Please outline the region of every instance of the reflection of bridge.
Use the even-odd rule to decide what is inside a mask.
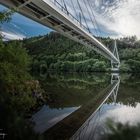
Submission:
[[[82,14],[82,18],[84,19],[87,26],[83,25],[82,20],[80,21],[71,14],[70,14],[65,3],[63,7],[57,0],[0,0],[0,3],[11,8],[15,8],[20,13],[38,22],[55,30],[67,37],[80,43],[95,50],[95,51],[99,53],[108,59],[111,60],[112,66],[114,68],[119,68],[120,61],[119,60],[116,44],[112,53],[105,45],[104,45],[94,37],[91,33],[90,29],[89,29],[87,24],[86,19],[80,5],[79,0],[77,0],[79,6],[79,10],[80,10]],[[86,4],[84,5],[87,7],[90,5]],[[94,22],[92,18],[91,20],[93,22]],[[80,13],[76,13],[77,15]],[[89,14],[90,16],[90,11]]]
[[[91,140],[90,139],[94,140],[95,138],[95,140],[100,139],[100,135],[102,135],[106,132],[103,132],[106,130],[105,125],[104,127],[102,123],[102,126],[98,125],[99,121],[100,123],[100,119],[102,112],[103,108],[102,110],[103,103],[104,105],[106,101],[110,101],[114,103],[116,103],[117,96],[120,83],[120,81],[119,77],[116,77],[116,75],[114,76],[118,79],[115,81],[114,79],[111,79],[111,81],[113,85],[113,87],[108,94],[108,95],[96,110],[86,121],[78,130],[72,137],[71,140],[83,140],[87,139]],[[91,124],[91,125],[88,124],[92,123]],[[114,77],[113,75],[112,77]],[[112,81],[113,80],[113,83]]]
[[[115,77],[109,86],[108,86],[103,90],[99,93],[96,94],[96,97],[95,97],[90,100],[85,104],[81,106],[81,107],[70,114],[62,120],[58,122],[53,126],[47,130],[46,130],[45,134],[44,134],[46,138],[51,139],[69,139],[71,136],[73,140],[74,139],[78,139],[78,137],[82,138],[82,137],[84,138],[82,134],[83,134],[82,132],[87,130],[89,125],[88,125],[90,121],[91,121],[93,117],[97,116],[99,119],[98,114],[100,114],[100,110],[104,104],[108,99],[112,102],[116,102],[117,94],[119,86],[120,81],[118,77],[117,79],[117,74]],[[94,127],[96,123],[95,121],[94,125]],[[94,128],[92,128],[93,130],[91,131],[94,131]]]

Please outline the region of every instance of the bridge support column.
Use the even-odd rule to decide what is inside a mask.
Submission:
[[[111,61],[111,71],[114,72],[118,72],[120,67],[120,63],[116,63]]]
[[[120,78],[119,73],[112,73],[111,76],[111,84],[113,84],[117,82],[120,82]]]
[[[120,67],[120,61],[118,53],[117,44],[115,39],[113,50],[113,53],[116,57],[118,60],[118,62],[111,61],[111,71],[116,72],[118,72]]]

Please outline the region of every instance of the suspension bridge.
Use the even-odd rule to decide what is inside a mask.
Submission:
[[[113,51],[112,51],[108,48],[100,41],[93,35],[88,25],[86,15],[85,17],[84,12],[82,9],[81,2],[83,2],[88,14],[90,18],[91,23],[93,23],[93,27],[96,22],[96,20],[93,11],[93,7],[90,6],[89,0],[85,1],[86,0],[76,0],[78,8],[79,9],[76,9],[73,0],[70,0],[72,9],[75,13],[76,16],[75,16],[69,12],[68,7],[67,9],[68,5],[65,1],[67,0],[62,0],[62,2],[61,2],[57,0],[0,0],[0,4],[4,5],[9,8],[14,8],[18,12],[27,17],[56,31],[69,38],[85,46],[86,47],[92,48],[92,49],[106,58],[111,61],[111,66],[112,70],[119,70],[120,62],[116,43],[115,43]]]

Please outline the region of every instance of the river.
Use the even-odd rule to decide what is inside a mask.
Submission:
[[[37,135],[36,139],[42,138],[48,140],[61,140],[65,139],[76,140],[96,140],[107,139],[106,134],[109,132],[108,123],[112,121],[114,123],[120,122],[122,124],[129,124],[130,126],[137,125],[140,121],[140,80],[139,75],[125,74],[118,75],[99,73],[80,73],[82,74],[74,73],[49,73],[39,78],[42,86],[47,94],[47,101],[36,110],[32,113],[25,119],[24,117],[24,124],[22,119],[18,118],[17,114],[11,115],[11,112],[5,108],[1,112],[1,120],[6,114],[8,117],[7,122],[3,122],[1,121],[2,125],[1,126],[11,130],[6,133],[8,138],[8,133],[12,131],[13,137],[15,140],[19,134],[22,139],[35,139],[33,135]],[[30,122],[32,125],[32,130],[29,131],[28,126]],[[16,123],[12,121],[11,117],[12,118],[16,118]],[[7,106],[7,101],[4,103],[0,105]],[[1,131],[4,132],[4,128],[1,128]],[[24,129],[25,125],[28,128]]]

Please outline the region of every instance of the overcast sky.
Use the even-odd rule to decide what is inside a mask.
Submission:
[[[79,0],[81,6],[83,10],[89,26],[93,33],[93,34],[98,35],[116,37],[130,36],[135,35],[140,39],[140,30],[139,26],[140,22],[140,0],[88,0],[89,2],[91,7],[87,6],[90,11],[90,14],[93,20],[94,24],[93,25],[89,16],[89,13],[85,6],[84,1],[88,2],[87,1],[87,0]],[[45,34],[51,31],[47,28],[18,14],[15,14],[12,19],[11,23],[7,23],[2,26],[2,30],[5,35],[5,36],[9,36],[9,38],[15,38],[19,37],[20,38],[34,36],[41,34]],[[70,0],[65,0],[67,5],[68,5],[68,9],[72,14],[76,16],[71,3]],[[76,1],[78,0],[72,0],[74,4],[76,11],[79,15],[80,11],[77,3]],[[2,10],[4,6],[0,6],[0,10]],[[64,0],[59,0],[57,1],[61,2]],[[84,21],[83,19],[83,24],[85,24]],[[92,13],[90,8],[92,8]]]

